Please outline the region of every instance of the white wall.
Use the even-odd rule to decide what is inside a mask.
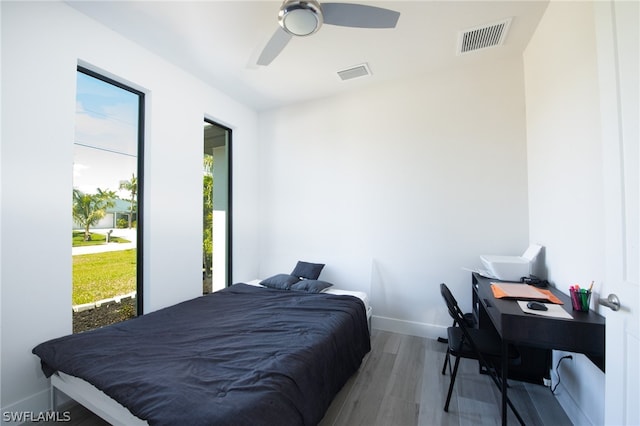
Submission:
[[[604,271],[604,224],[603,185],[601,155],[598,83],[593,5],[588,2],[551,2],[524,54],[526,95],[529,192],[530,238],[546,246],[547,277],[563,292],[568,293],[568,287],[573,284],[584,286],[595,280],[595,292],[602,282]],[[604,424],[604,374],[582,354],[573,354],[573,361],[564,361],[560,369],[561,381],[558,394],[563,407],[578,424]],[[554,367],[564,353],[554,352]]]
[[[249,279],[257,275],[256,203],[257,157],[256,138],[257,114],[170,64],[130,42],[62,3],[42,2],[1,2],[2,34],[2,144],[1,149],[2,243],[1,262],[2,308],[1,406],[3,411],[42,410],[48,407],[48,385],[31,350],[39,342],[71,332],[71,203],[76,67],[80,62],[146,92],[146,133],[144,187],[144,309],[148,312],[201,294],[201,207],[203,120],[206,116],[233,129],[234,161],[242,164],[234,175],[234,279]]]
[[[437,286],[446,281],[464,308],[470,310],[470,274],[460,268],[479,265],[479,254],[521,254],[528,246],[527,186],[523,71],[520,57],[493,64],[449,70],[395,83],[388,83],[354,93],[269,111],[260,115],[261,235],[261,276],[291,271],[298,259],[327,264],[320,277],[342,287],[365,290],[371,294],[374,327],[434,337],[443,334],[450,321]]]

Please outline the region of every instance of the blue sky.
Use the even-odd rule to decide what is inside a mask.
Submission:
[[[131,179],[137,168],[137,129],[139,97],[135,94],[82,73],[77,72],[76,121],[73,174],[74,178],[74,187],[84,192],[95,193],[97,188],[118,191],[120,181]],[[126,197],[126,193],[119,194]]]

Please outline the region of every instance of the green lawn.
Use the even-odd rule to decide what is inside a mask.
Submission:
[[[106,235],[98,233],[90,233],[91,239],[90,241],[84,241],[84,231],[72,231],[72,245],[73,247],[93,245],[99,245],[106,244]],[[126,239],[119,237],[110,237],[110,242],[117,243],[129,243],[130,241]]]
[[[72,305],[95,302],[95,301],[129,293],[136,290],[136,249],[73,256],[73,286]]]

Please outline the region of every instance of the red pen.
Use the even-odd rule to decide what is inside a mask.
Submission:
[[[570,287],[571,298],[572,300],[573,309],[578,310],[580,310],[581,304],[580,305],[580,300],[578,295],[580,291],[580,286],[576,284]]]

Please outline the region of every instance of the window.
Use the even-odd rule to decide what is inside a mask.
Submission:
[[[205,119],[204,126],[203,185],[203,293],[206,294],[224,288],[230,284],[230,240],[231,206],[230,202],[231,178],[230,162],[231,150],[231,130]]]
[[[142,193],[143,123],[144,94],[140,92],[79,66],[77,74],[76,115],[73,173],[73,228],[72,232],[73,276],[72,304],[73,308],[73,331],[78,332],[121,321],[142,313],[142,277],[141,264],[142,206],[140,202]]]

